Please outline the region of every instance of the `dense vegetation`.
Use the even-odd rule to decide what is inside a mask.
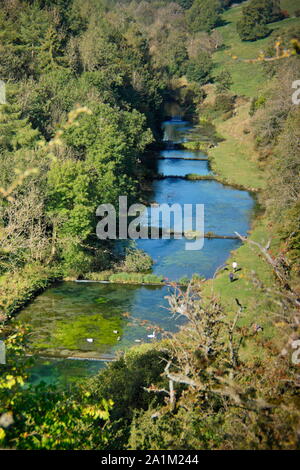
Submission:
[[[0,441],[3,446],[26,449],[278,449],[299,448],[299,378],[296,364],[291,362],[294,341],[299,337],[300,213],[299,193],[300,147],[300,108],[291,101],[291,83],[300,78],[299,48],[300,32],[299,22],[283,26],[276,52],[274,44],[278,34],[267,25],[286,17],[285,7],[274,0],[251,0],[244,6],[231,9],[239,12],[236,32],[243,41],[258,41],[257,55],[260,51],[262,37],[265,56],[279,59],[271,62],[261,59],[259,72],[266,83],[257,83],[255,96],[245,87],[244,98],[237,96],[235,72],[244,58],[231,59],[231,68],[218,65],[216,55],[226,63],[226,40],[222,35],[224,18],[230,19],[230,1],[158,1],[4,0],[0,15],[0,78],[6,82],[7,104],[0,105],[1,211],[0,251],[1,335],[6,337],[11,359],[7,366],[1,366],[0,387]],[[97,240],[94,233],[96,207],[102,203],[116,203],[118,196],[127,194],[130,200],[140,197],[149,147],[160,141],[159,126],[166,100],[174,100],[202,124],[214,120],[217,125],[235,118],[236,113],[247,112],[239,138],[243,143],[250,139],[255,148],[255,162],[246,152],[240,169],[243,186],[258,189],[265,239],[273,239],[272,244],[257,244],[251,258],[259,257],[270,274],[265,280],[251,271],[242,305],[214,292],[200,279],[194,279],[188,289],[170,298],[170,309],[175,316],[179,311],[189,320],[180,333],[155,344],[134,348],[85,385],[66,392],[54,387],[24,385],[29,367],[24,355],[26,331],[6,319],[36,290],[42,289],[54,278],[110,270],[113,262],[110,244]],[[130,250],[120,264],[119,281],[136,272],[143,280],[151,268],[151,260],[143,253]],[[252,327],[256,312],[265,312],[266,333]],[[255,63],[248,63],[248,75],[257,70]],[[279,56],[285,47],[291,49],[283,60]],[[222,295],[221,275],[216,281]]]

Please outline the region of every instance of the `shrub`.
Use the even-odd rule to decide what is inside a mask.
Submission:
[[[237,31],[243,41],[253,41],[267,36],[271,30],[267,26],[267,24],[282,19],[284,16],[280,8],[279,2],[276,0],[253,0],[243,8],[243,15],[241,19],[237,24]]]
[[[138,284],[147,283],[160,283],[164,280],[162,276],[157,276],[153,274],[147,274],[145,275],[141,273],[129,273],[121,272],[119,273],[115,273],[109,276],[109,281],[119,283],[117,282],[124,283],[134,283]]]
[[[266,97],[264,96],[260,96],[252,99],[249,112],[249,116],[250,114],[251,118],[260,107],[263,107],[266,102]]]
[[[191,280],[187,277],[183,277],[179,279],[179,284],[184,285],[188,285],[190,281]]]
[[[148,274],[143,277],[144,283],[161,283],[163,282],[163,278],[162,276],[158,276],[154,274]]]
[[[226,94],[220,94],[216,96],[214,105],[215,111],[226,113],[227,113],[233,110],[234,106],[234,98],[232,95]]]
[[[96,272],[90,272],[85,275],[85,278],[89,280],[96,281],[108,281],[113,272],[112,270],[104,270],[106,271]]]
[[[110,282],[114,282],[119,283],[117,282],[124,283],[139,283],[137,284],[143,283],[143,274],[139,273],[132,273],[120,272],[122,273],[118,273],[112,274],[109,278]]]
[[[191,31],[195,33],[201,31],[210,31],[221,22],[220,16],[221,6],[219,0],[210,0],[209,2],[206,0],[194,0],[192,7],[188,10],[187,15],[187,20],[188,26]]]
[[[63,254],[62,268],[65,276],[76,277],[82,276],[82,275],[90,270],[93,259],[92,255],[86,252],[79,246],[75,244],[71,244],[65,247]]]
[[[213,67],[213,63],[211,58],[209,54],[201,50],[195,58],[190,60],[187,66],[187,70],[186,75],[189,81],[198,83],[202,85],[208,82],[211,77],[211,72]]]
[[[153,263],[151,256],[150,256],[142,250],[138,249],[128,249],[126,253],[126,257],[123,265],[122,270],[129,273],[146,273],[150,271],[152,267]]]
[[[226,70],[224,70],[216,77],[215,81],[217,82],[216,85],[216,92],[219,94],[228,91],[233,83],[232,78],[232,76],[230,72]]]

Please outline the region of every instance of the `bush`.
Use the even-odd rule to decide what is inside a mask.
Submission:
[[[190,283],[190,279],[187,277],[181,277],[183,278],[179,279],[179,284],[187,286],[185,285],[188,285]]]
[[[211,72],[213,67],[213,63],[211,58],[209,54],[200,50],[196,58],[192,59],[188,62],[186,76],[189,81],[198,83],[202,85],[208,82],[211,77]]]
[[[138,249],[128,249],[126,253],[126,257],[122,267],[122,270],[129,273],[146,273],[150,271],[152,267],[153,263],[151,256],[150,256],[142,250]]]
[[[232,95],[226,94],[220,94],[216,96],[214,105],[215,111],[220,112],[227,113],[233,110],[234,106],[234,98]]]
[[[111,275],[109,279],[110,282],[123,283],[136,283],[138,284],[143,283],[143,274],[139,273],[128,273],[123,272],[119,273],[116,273]]]
[[[264,106],[266,102],[266,97],[264,96],[259,96],[261,97],[256,97],[252,99],[249,112],[249,115],[252,117],[259,108]]]
[[[217,94],[223,93],[229,90],[231,86],[233,83],[232,76],[230,72],[226,70],[224,70],[216,77],[215,82],[216,80],[216,90]]]
[[[144,276],[144,283],[152,283],[154,284],[163,282],[163,278],[162,276],[158,276],[154,274],[148,274]]]
[[[135,273],[137,272],[129,273],[121,272],[119,273],[115,273],[111,275],[110,274],[109,280],[110,282],[123,283],[134,283],[138,284],[147,283],[160,283],[164,280],[162,276],[157,276],[153,274],[147,274],[145,275],[141,273]]]
[[[74,277],[78,277],[89,271],[93,262],[93,258],[92,255],[86,252],[79,246],[75,244],[71,244],[65,248],[63,252],[62,268],[65,276]]]
[[[165,380],[160,377],[165,365],[163,358],[167,358],[166,349],[155,345],[145,344],[129,350],[125,356],[114,362],[111,362],[108,367],[91,380],[88,387],[91,397],[96,403],[107,397],[114,402],[114,406],[111,412],[111,420],[114,426],[115,442],[109,442],[110,448],[124,448],[121,441],[125,444],[128,437],[126,427],[130,425],[130,421],[133,417],[136,409],[147,409],[151,402],[153,405],[165,402],[162,394],[154,396],[143,389],[153,383],[165,385]]]
[[[253,0],[243,8],[243,15],[241,19],[237,24],[237,30],[241,39],[245,41],[254,41],[258,39],[266,37],[270,33],[270,29],[267,26],[267,24],[282,19],[284,16],[280,8],[280,3],[276,0]]]
[[[216,26],[221,23],[220,15],[221,7],[219,0],[194,0],[192,7],[188,10],[187,15],[187,21],[189,29],[194,33],[201,31],[209,32]]]
[[[85,275],[85,277],[87,280],[98,281],[108,281],[113,272],[112,270],[104,270],[106,271],[96,272],[90,272]]]
[[[105,249],[99,249],[94,253],[93,260],[91,268],[91,270],[96,272],[101,271],[108,270],[111,268],[112,262],[112,258],[111,253],[109,250]]]

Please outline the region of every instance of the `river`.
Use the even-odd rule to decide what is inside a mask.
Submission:
[[[123,350],[132,345],[152,341],[152,324],[157,325],[168,331],[174,331],[179,326],[180,320],[175,321],[169,314],[167,301],[164,296],[169,295],[171,288],[167,287],[70,282],[62,282],[49,288],[20,312],[17,319],[31,328],[30,339],[30,351],[36,358],[31,374],[31,382],[43,380],[47,383],[58,381],[64,384],[72,382],[95,373],[114,357],[118,350]],[[246,191],[238,190],[211,180],[192,181],[173,177],[191,174],[208,175],[211,171],[203,153],[173,148],[173,144],[183,142],[192,128],[189,123],[176,119],[163,123],[164,137],[168,148],[161,151],[156,162],[158,173],[171,177],[153,181],[152,194],[156,203],[204,204],[205,212],[205,232],[213,232],[219,235],[233,235],[235,230],[244,235],[249,229],[254,203],[252,196]],[[237,248],[241,242],[233,239],[205,239],[203,249],[196,251],[185,251],[185,239],[173,239],[167,240],[139,240],[136,245],[151,255],[154,260],[153,273],[163,276],[173,281],[198,273],[208,278],[212,277],[217,267],[225,263],[231,251]]]

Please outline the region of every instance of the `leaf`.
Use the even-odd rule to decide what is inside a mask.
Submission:
[[[2,429],[4,428],[0,428],[0,442],[4,440],[6,434],[4,430]]]

